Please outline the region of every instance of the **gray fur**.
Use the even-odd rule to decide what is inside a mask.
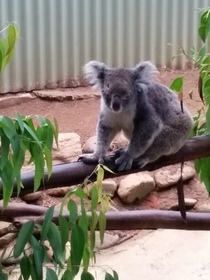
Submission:
[[[87,79],[91,85],[100,89],[102,97],[101,100],[101,107],[99,119],[97,127],[97,143],[95,152],[92,154],[85,154],[81,156],[82,160],[87,163],[96,162],[103,163],[109,146],[116,134],[123,130],[125,135],[130,141],[128,146],[125,150],[121,151],[115,162],[119,167],[119,171],[130,169],[134,160],[136,160],[141,168],[148,163],[156,160],[162,156],[176,153],[183,145],[186,141],[192,128],[192,117],[184,105],[183,113],[177,95],[168,88],[156,81],[155,76],[157,69],[151,62],[143,62],[132,68],[110,68],[104,64],[96,61],[91,61],[85,65],[84,70]]]

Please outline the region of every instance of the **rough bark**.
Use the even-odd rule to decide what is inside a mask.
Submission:
[[[186,143],[176,154],[161,158],[155,162],[147,165],[142,169],[140,169],[134,165],[130,171],[126,172],[117,172],[116,167],[114,164],[114,157],[110,155],[110,161],[105,164],[117,174],[105,172],[105,178],[115,177],[120,176],[126,174],[147,170],[151,171],[166,166],[179,163],[183,161],[191,161],[200,158],[210,156],[210,136],[201,136],[199,137],[195,137],[186,142]],[[79,184],[83,182],[85,178],[91,174],[95,170],[96,165],[88,165],[81,162],[73,162],[73,163],[54,165],[52,170],[52,174],[49,180],[46,171],[39,190],[64,186],[69,186]],[[34,171],[29,171],[21,174],[21,179],[24,186],[24,189],[21,190],[21,195],[33,192],[33,187]],[[3,190],[2,186],[2,182],[0,179],[0,200],[2,197]],[[16,187],[14,187],[13,196],[17,196]],[[95,177],[94,175],[90,179],[94,181]]]
[[[136,211],[108,211],[106,214],[107,223],[106,230],[123,230],[146,229],[160,229],[158,228],[167,229],[194,230],[210,230],[210,213],[203,213],[187,212],[186,220],[182,219],[180,212],[176,211],[156,210],[140,210]],[[34,220],[38,223],[42,223],[44,214],[47,209],[47,207],[34,206],[21,203],[9,203],[8,207],[3,213],[4,218],[8,218],[8,220],[13,220],[15,223],[22,224],[29,220]],[[52,220],[56,223],[58,223],[58,214],[59,213],[55,212]],[[70,216],[67,210],[63,210],[63,216],[67,218]],[[3,207],[0,204],[0,213]],[[1,220],[1,214],[0,217]]]

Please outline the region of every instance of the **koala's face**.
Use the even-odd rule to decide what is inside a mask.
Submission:
[[[86,77],[89,81],[90,84],[97,87],[101,89],[102,96],[104,103],[108,109],[115,113],[119,113],[129,108],[130,104],[134,102],[134,96],[132,93],[132,86],[133,88],[132,79],[132,73],[129,69],[121,68],[120,69],[108,68],[105,64],[94,61],[92,61],[86,64],[84,69],[85,71]]]
[[[130,73],[127,69],[121,69],[117,70],[115,69],[111,69],[106,71],[102,74],[100,86],[102,95],[104,102],[108,108],[110,110],[116,113],[119,113],[127,109],[133,101],[132,87]]]

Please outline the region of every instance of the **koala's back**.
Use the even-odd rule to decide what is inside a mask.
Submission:
[[[175,93],[165,86],[161,84],[157,83],[152,83],[148,88],[147,96],[149,104],[151,104],[157,114],[162,120],[164,124],[168,124],[173,126],[180,125],[182,121],[188,119],[191,123],[191,116],[186,107],[184,105],[183,108],[183,112],[182,110],[180,102],[178,98],[178,94]]]

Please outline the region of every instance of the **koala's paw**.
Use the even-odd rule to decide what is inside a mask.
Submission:
[[[148,158],[146,157],[142,157],[144,156],[140,157],[139,157],[136,162],[137,162],[137,166],[140,168],[142,168],[148,164],[149,162]]]
[[[78,161],[81,161],[88,164],[97,163],[99,162],[99,156],[93,153],[91,154],[83,154],[79,156]]]
[[[109,160],[109,158],[105,156],[103,157],[93,153],[91,154],[83,154],[79,156],[78,161],[81,161],[87,164],[97,164],[95,163],[103,164],[108,162]]]
[[[132,166],[133,162],[133,158],[123,150],[120,151],[120,156],[115,160],[115,164],[119,166],[118,169],[118,171],[130,170]]]

